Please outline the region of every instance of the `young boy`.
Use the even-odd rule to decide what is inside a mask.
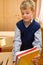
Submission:
[[[16,25],[15,38],[14,38],[13,51],[13,59],[15,65],[16,57],[16,52],[24,50],[29,49],[36,46],[38,48],[41,50],[41,34],[40,25],[34,20],[35,6],[35,2],[32,0],[26,0],[21,3],[20,8],[22,16],[22,20],[18,21]],[[34,61],[40,56],[36,56],[36,58],[32,61],[35,63],[38,61]]]

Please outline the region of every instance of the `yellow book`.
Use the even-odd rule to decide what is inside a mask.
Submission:
[[[39,49],[35,47],[32,48],[24,51],[17,52],[16,57],[16,65],[34,65],[32,61],[33,58],[38,55],[39,51]]]

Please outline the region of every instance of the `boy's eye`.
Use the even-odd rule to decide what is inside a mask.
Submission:
[[[24,15],[24,13],[21,14]]]
[[[25,13],[28,14],[30,13]]]

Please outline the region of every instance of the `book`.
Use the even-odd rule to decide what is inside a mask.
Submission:
[[[16,65],[34,65],[32,61],[33,58],[38,55],[39,51],[39,49],[35,47],[34,47],[30,49],[28,49],[24,51],[17,52],[16,57]]]

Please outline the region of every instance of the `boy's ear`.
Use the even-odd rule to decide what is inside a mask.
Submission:
[[[32,12],[35,12],[35,9],[32,9]]]
[[[33,16],[34,18],[36,16],[35,9],[32,10]]]

